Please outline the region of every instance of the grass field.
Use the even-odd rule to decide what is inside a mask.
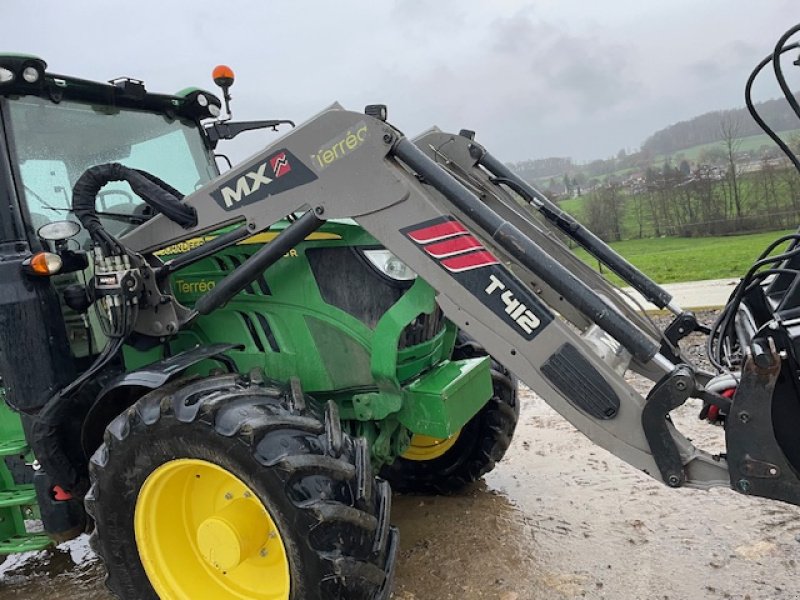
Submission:
[[[612,244],[614,249],[651,278],[660,283],[664,283],[724,278],[741,276],[770,242],[782,235],[793,231],[781,231],[746,235],[699,238],[660,238],[624,241]],[[581,249],[575,251],[587,264],[597,268],[598,262]],[[618,279],[611,277],[616,283],[622,283]]]
[[[586,201],[586,196],[580,196],[582,197],[563,199],[558,202],[559,207],[573,216],[579,219],[583,217],[584,205]]]

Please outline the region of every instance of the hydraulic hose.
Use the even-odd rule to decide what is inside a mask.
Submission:
[[[800,171],[800,161],[784,141],[780,137],[764,120],[758,112],[752,100],[752,88],[755,80],[766,65],[775,61],[775,54],[771,54],[762,60],[749,76],[745,89],[745,100],[747,108],[751,116],[766,134],[773,140],[789,159],[798,171]],[[779,56],[794,49],[800,48],[800,43],[794,43],[782,48],[779,53]]]
[[[72,209],[94,242],[101,245],[107,254],[118,254],[121,250],[117,241],[106,232],[100,220],[95,206],[97,195],[106,184],[115,181],[126,181],[134,192],[146,203],[165,216],[185,228],[197,225],[197,217],[195,209],[181,202],[183,195],[173,188],[153,175],[114,162],[89,168],[83,173],[73,187]]]
[[[778,82],[788,102],[799,119],[800,117],[800,105],[794,96],[786,81],[780,62],[780,57],[784,50],[784,46],[788,39],[800,31],[800,23],[787,31],[779,40],[776,45],[772,56],[773,66]]]

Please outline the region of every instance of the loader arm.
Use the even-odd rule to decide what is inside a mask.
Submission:
[[[676,342],[698,328],[693,314],[682,310],[663,289],[619,256],[606,244],[592,235],[590,239],[585,229],[566,216],[543,195],[521,180],[516,184],[510,179],[518,177],[512,173],[506,173],[503,165],[501,175],[496,175],[483,167],[484,161],[491,163],[497,162],[486,150],[472,139],[473,131],[456,135],[433,128],[414,139],[415,144],[437,163],[448,171],[504,219],[513,224],[561,265],[610,303],[643,331],[661,342],[661,351],[674,362],[686,362]],[[556,231],[580,244],[627,280],[633,287],[662,308],[668,308],[675,313],[675,329],[683,328],[672,340],[623,300],[623,294],[598,273],[577,257],[559,238]],[[582,331],[593,325],[592,321],[588,319],[538,276],[500,250],[510,269],[543,299],[548,305]],[[535,205],[513,191],[509,184],[527,188],[541,200]],[[635,361],[632,368],[657,381],[662,373],[650,370],[645,365]],[[559,215],[557,224],[553,222],[552,215]]]
[[[333,105],[228,173],[186,197],[184,202],[197,211],[197,225],[184,228],[161,214],[121,239],[126,247],[143,255],[227,225],[239,224],[218,246],[260,232],[287,215],[303,214],[278,237],[198,301],[195,310],[204,314],[225,303],[257,274],[328,219],[352,218],[436,289],[438,302],[447,317],[467,332],[589,438],[636,467],[672,486],[706,487],[729,484],[726,462],[694,447],[665,418],[669,411],[703,390],[689,365],[678,365],[661,354],[659,343],[648,329],[593,278],[590,285],[581,280],[587,273],[573,262],[574,273],[549,254],[554,245],[532,229],[531,222],[505,210],[503,216],[474,194],[487,183],[474,181],[469,189],[386,122]],[[629,356],[658,382],[647,399],[638,393],[623,377]],[[211,249],[203,247],[176,260],[185,262],[206,255]],[[139,319],[149,323],[160,318],[141,306]],[[579,328],[568,326],[554,311],[567,315]]]

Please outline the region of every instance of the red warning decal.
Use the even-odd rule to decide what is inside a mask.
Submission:
[[[407,232],[408,237],[420,244],[426,244],[451,237],[468,233],[467,229],[460,222],[453,220],[440,221],[432,225],[412,231]]]
[[[424,224],[420,227],[404,230],[405,235],[421,246],[431,256],[450,272],[457,273],[496,264],[500,261],[484,247],[478,239],[471,235],[464,225],[452,217],[442,217]]]

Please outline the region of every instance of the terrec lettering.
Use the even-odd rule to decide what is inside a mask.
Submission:
[[[356,125],[353,129],[347,131],[341,138],[337,138],[322,146],[316,153],[311,155],[312,162],[318,170],[323,170],[333,163],[351,153],[363,144],[367,138],[369,131],[366,123],[362,121]]]

